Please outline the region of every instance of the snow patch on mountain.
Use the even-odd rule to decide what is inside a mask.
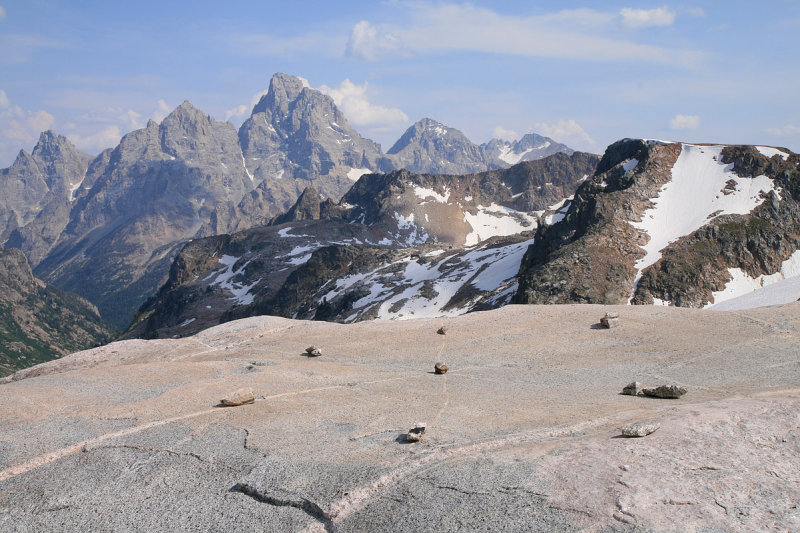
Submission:
[[[347,173],[347,178],[353,181],[356,181],[365,174],[368,174],[372,172],[372,170],[368,168],[351,168]]]
[[[795,279],[800,280],[800,250],[793,253],[787,260],[783,262],[779,271],[770,275],[761,275],[755,278],[747,274],[744,270],[737,268],[729,268],[728,271],[732,278],[726,285],[724,289],[713,293],[711,301],[704,308],[720,310],[747,309],[742,305],[751,305],[761,301],[766,301],[778,303],[786,303],[797,300],[800,296],[791,290],[796,282],[780,285],[788,291],[784,296],[774,289],[760,295],[747,298],[742,298],[754,292],[761,292],[767,287],[788,280]],[[728,301],[738,300],[734,303],[728,304]],[[765,303],[761,305],[775,305],[772,303]],[[774,299],[778,297],[781,301]]]
[[[450,197],[450,192],[449,188],[445,188],[445,193],[441,194],[437,192],[432,189],[418,186],[414,186],[414,192],[417,197],[423,200],[427,200],[431,198],[438,202],[443,203],[447,203]]]
[[[723,164],[721,154],[724,146],[704,146],[683,144],[681,152],[672,169],[672,179],[661,188],[657,197],[652,199],[654,206],[643,213],[641,221],[630,222],[634,227],[645,232],[650,237],[644,248],[646,255],[634,264],[637,271],[634,291],[644,269],[657,262],[662,256],[661,252],[666,246],[684,236],[691,234],[716,216],[724,214],[747,214],[763,202],[764,195],[775,189],[773,181],[765,176],[741,178],[733,170],[733,164]]]
[[[231,300],[234,300],[237,305],[248,305],[253,302],[254,296],[248,292],[257,284],[259,280],[254,281],[251,285],[244,285],[233,281],[233,278],[243,273],[250,261],[246,262],[234,271],[234,266],[240,258],[228,255],[224,255],[218,260],[225,268],[217,272],[216,279],[209,285],[214,286],[218,286],[229,291],[232,295]]]
[[[773,156],[778,155],[786,160],[789,154],[782,150],[771,147],[763,146],[756,146],[755,148],[763,155],[768,158],[772,158]]]
[[[519,211],[493,203],[485,207],[481,205],[477,205],[477,213],[473,214],[467,211],[464,212],[464,220],[472,227],[472,231],[467,236],[465,240],[465,246],[473,246],[491,237],[512,235],[527,231],[537,229],[537,217],[542,215],[543,211],[529,213]]]

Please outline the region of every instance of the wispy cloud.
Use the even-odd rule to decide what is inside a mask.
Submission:
[[[623,25],[629,28],[639,29],[651,27],[664,26],[669,26],[673,24],[675,20],[675,13],[666,7],[659,7],[661,8],[647,9],[623,8],[620,13]]]
[[[374,129],[385,128],[392,128],[409,122],[409,118],[401,109],[379,105],[370,102],[367,92],[367,82],[359,86],[346,78],[338,87],[334,88],[323,85],[318,89],[323,93],[329,95],[351,123],[357,126],[366,126]]]
[[[470,5],[438,5],[418,4],[412,8],[410,24],[381,24],[363,20],[353,26],[345,51],[349,57],[372,61],[395,55],[413,55],[465,51],[523,56],[606,61],[643,61],[664,64],[693,65],[703,56],[699,52],[651,45],[622,40],[613,36],[615,14],[586,9],[562,11],[545,15],[529,17],[515,17],[503,15],[489,9]],[[670,12],[663,14],[658,10],[649,10],[644,14],[638,14],[639,9],[627,15],[632,24],[638,16],[643,27],[675,16]]]
[[[37,35],[19,34],[0,34],[0,63],[5,65],[25,63],[39,50],[46,49],[66,48],[69,44],[59,40]]]
[[[1,6],[0,7],[0,20],[2,20],[6,18],[7,14],[6,10]]]
[[[6,93],[2,90],[0,90],[0,109],[9,107],[10,105],[10,101],[8,98]]]
[[[540,134],[574,147],[584,148],[595,147],[597,144],[593,138],[584,130],[584,128],[573,119],[561,119],[555,123],[546,123],[540,122],[535,124],[535,131]]]
[[[10,163],[21,148],[30,148],[36,141],[41,132],[51,128],[55,121],[54,117],[44,110],[32,111],[24,109],[17,105],[12,105],[8,97],[4,91],[0,90],[0,165],[4,167],[6,163]]]
[[[347,41],[346,35],[338,35],[327,32],[310,32],[304,34],[286,37],[270,34],[235,34],[226,38],[229,47],[240,55],[258,57],[294,57],[305,54],[312,53],[324,56],[339,56]]]
[[[494,128],[493,133],[493,137],[499,139],[511,141],[519,139],[519,135],[516,131],[502,127],[499,125]]]
[[[700,125],[700,117],[696,115],[688,115],[678,114],[670,120],[670,128],[674,130],[696,130]]]
[[[791,136],[800,135],[800,127],[790,124],[788,124],[780,127],[769,128],[765,131],[768,133],[775,136],[780,137],[786,137]]]

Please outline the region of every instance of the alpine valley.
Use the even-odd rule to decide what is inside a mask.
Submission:
[[[626,139],[610,145],[602,157],[575,151],[548,138],[531,133],[514,142],[496,139],[478,146],[457,130],[425,117],[409,128],[387,152],[354,130],[332,99],[297,77],[275,73],[266,92],[238,131],[184,101],[160,123],[151,121],[96,157],[79,152],[65,137],[46,130],[30,154],[22,150],[10,168],[0,170],[0,228],[7,268],[28,281],[27,305],[46,293],[52,309],[69,307],[72,339],[51,357],[107,341],[114,327],[125,338],[183,337],[229,320],[260,315],[342,322],[451,316],[518,303],[660,304],[687,307],[746,307],[776,302],[774,294],[788,302],[800,296],[800,156],[782,148]],[[21,357],[34,352],[29,341],[3,334],[4,374],[41,360]],[[38,338],[36,347],[58,342]],[[18,316],[20,298],[8,315]]]

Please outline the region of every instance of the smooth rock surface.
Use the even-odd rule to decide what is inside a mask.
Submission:
[[[625,327],[606,337],[587,327],[607,310],[605,306],[512,306],[450,318],[459,335],[447,338],[448,379],[424,371],[437,356],[441,343],[430,343],[437,319],[340,324],[258,317],[227,323],[183,339],[119,342],[34,367],[0,389],[0,531],[403,531],[605,531],[646,532],[800,530],[800,436],[797,415],[800,410],[800,303],[739,313],[648,306],[625,307]],[[679,402],[635,401],[619,394],[620,376],[634,376],[646,383],[679,383],[693,391]],[[270,393],[245,408],[214,408],[220,397],[245,386]],[[662,427],[647,439],[618,439],[620,426],[657,419]],[[427,423],[423,442],[407,445],[397,441],[417,419]],[[311,362],[296,353],[313,338],[331,355]],[[252,372],[241,371],[254,361],[265,363]],[[537,325],[535,342],[531,342],[531,324]]]

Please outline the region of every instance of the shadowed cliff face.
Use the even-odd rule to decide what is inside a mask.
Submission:
[[[0,250],[0,377],[19,369],[38,364],[80,350],[108,342],[114,333],[111,327],[103,322],[94,306],[77,295],[63,292],[35,278],[23,253],[18,250]]]
[[[798,156],[786,150],[747,146],[694,145],[626,140],[611,145],[598,166],[597,173],[579,188],[561,223],[541,228],[522,263],[517,303],[651,303],[655,300],[680,306],[701,307],[715,300],[713,292],[722,291],[731,279],[730,269],[740,269],[752,277],[780,272],[781,266],[800,246],[797,222]]]

